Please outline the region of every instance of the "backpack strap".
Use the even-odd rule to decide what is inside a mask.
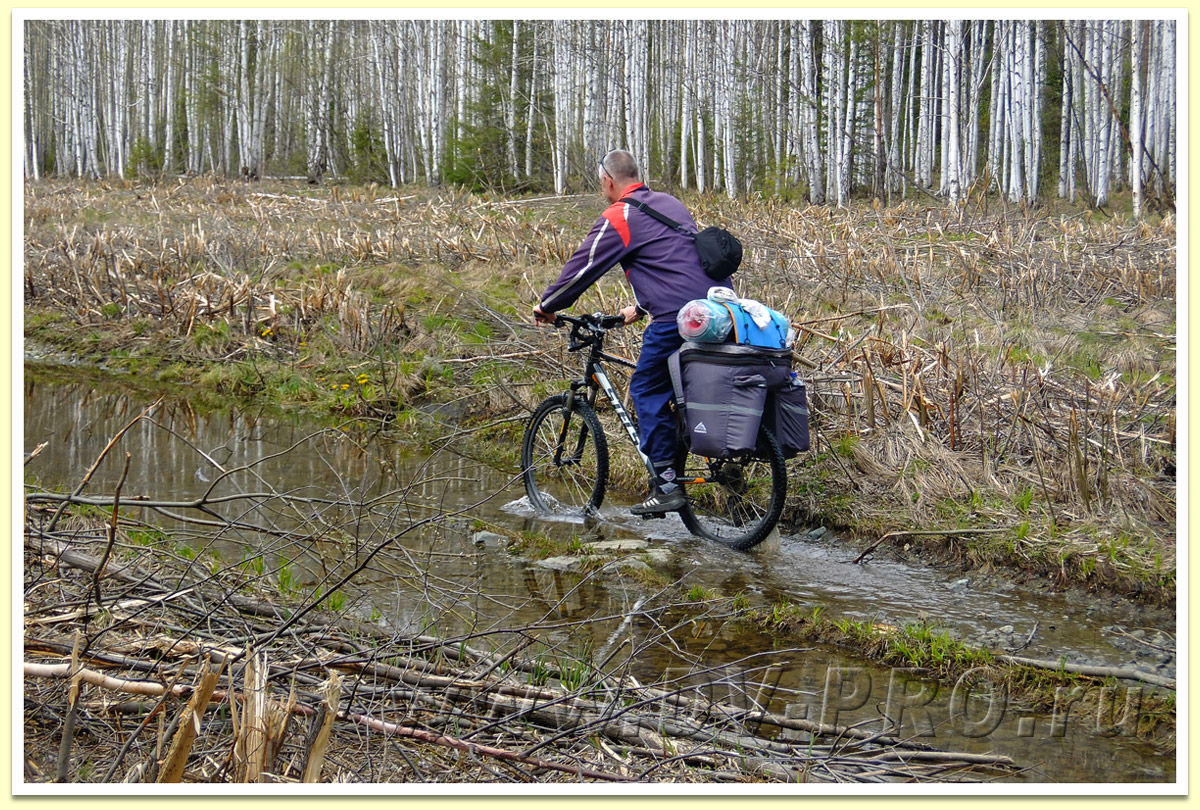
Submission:
[[[669,355],[667,360],[669,375],[671,379],[676,401],[677,408],[681,414],[686,406],[686,399],[682,381],[681,367],[679,349]]]
[[[674,220],[659,212],[645,203],[634,199],[630,197],[622,197],[617,202],[623,202],[631,205],[641,211],[671,228],[694,238],[694,234],[684,226]]]

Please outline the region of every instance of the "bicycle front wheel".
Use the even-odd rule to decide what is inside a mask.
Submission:
[[[787,473],[783,453],[773,433],[763,426],[755,453],[732,459],[710,459],[681,451],[680,465],[688,504],[679,512],[684,524],[693,534],[742,550],[755,546],[768,536],[781,517],[787,490]]]
[[[572,516],[594,514],[603,502],[608,476],[608,451],[606,438],[597,415],[589,405],[566,392],[549,398],[541,403],[530,418],[523,438],[521,454],[522,474],[527,495],[533,508],[542,513]]]

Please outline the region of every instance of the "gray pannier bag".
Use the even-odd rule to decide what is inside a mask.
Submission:
[[[670,356],[668,363],[675,392],[677,410],[682,413],[681,430],[683,438],[692,453],[712,458],[730,458],[755,451],[769,391],[786,385],[790,381],[791,350],[778,350],[735,344],[685,342],[679,351]]]
[[[794,376],[783,387],[769,392],[764,412],[765,425],[775,434],[785,458],[790,459],[802,452],[808,451],[810,446],[809,415],[805,383]]]

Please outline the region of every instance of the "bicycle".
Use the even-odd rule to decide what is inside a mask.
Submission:
[[[604,351],[606,332],[625,324],[622,316],[597,313],[575,317],[556,313],[554,326],[570,325],[568,352],[588,349],[582,378],[569,382],[569,390],[549,397],[537,406],[527,424],[521,447],[522,478],[531,507],[542,513],[589,517],[597,515],[606,493],[609,473],[608,440],[595,408],[599,394],[605,395],[652,479],[654,475],[653,463],[640,451],[636,424],[604,369],[605,361],[632,369],[635,363]],[[757,449],[735,459],[716,459],[690,454],[682,440],[677,443],[676,480],[684,489],[687,504],[678,512],[686,528],[693,534],[742,550],[755,546],[768,536],[780,519],[786,494],[787,476],[784,455],[772,431],[760,425]]]

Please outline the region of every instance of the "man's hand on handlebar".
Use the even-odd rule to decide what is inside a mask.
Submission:
[[[614,315],[605,315],[601,313],[587,314],[574,317],[560,313],[546,313],[537,306],[533,307],[534,323],[540,326],[560,326],[568,324],[572,324],[575,334],[581,330],[588,332],[599,332],[627,325],[641,318],[645,313],[635,305],[624,308]]]

